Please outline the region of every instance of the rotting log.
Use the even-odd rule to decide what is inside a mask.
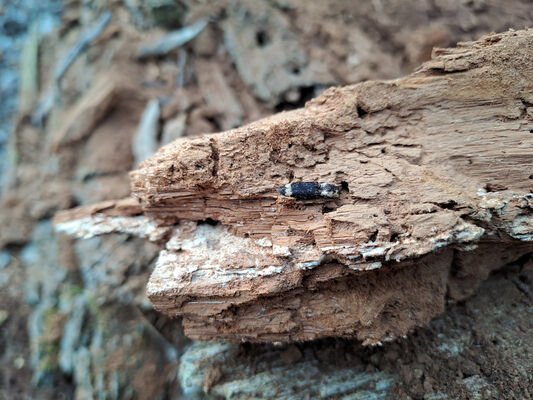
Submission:
[[[443,311],[447,301],[457,301],[471,295],[490,272],[533,251],[533,29],[488,35],[475,42],[461,43],[454,49],[436,49],[431,60],[407,77],[390,81],[372,81],[326,91],[301,109],[280,113],[232,131],[195,138],[181,138],[165,146],[131,173],[132,195],[139,201],[125,200],[64,212],[56,216],[57,229],[85,237],[114,231],[134,233],[164,245],[148,285],[148,295],[155,308],[171,316],[182,316],[186,335],[193,338],[256,341],[308,340],[326,336],[355,337],[370,345],[401,336]],[[341,187],[340,197],[302,200],[281,196],[276,189],[297,181],[324,182]]]

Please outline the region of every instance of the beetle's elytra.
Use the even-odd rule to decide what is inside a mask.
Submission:
[[[333,184],[311,181],[313,182],[296,182],[288,184],[277,189],[278,193],[284,196],[295,198],[301,200],[305,200],[321,198],[335,198],[339,196],[340,192],[340,187]]]

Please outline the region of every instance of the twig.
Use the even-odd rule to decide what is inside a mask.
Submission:
[[[31,117],[31,120],[34,125],[41,126],[44,119],[48,114],[53,106],[56,99],[59,93],[59,85],[62,78],[73,62],[105,28],[111,19],[111,13],[108,10],[101,15],[93,26],[81,35],[77,42],[70,48],[65,57],[59,60],[54,70],[54,79],[52,84],[46,91]]]
[[[171,32],[142,47],[137,54],[139,59],[157,56],[162,56],[194,39],[205,27],[209,22],[206,20],[200,20],[193,24]]]
[[[91,42],[95,40],[96,38],[104,29],[111,20],[111,13],[107,11],[101,15],[93,26],[83,34],[70,50],[64,58],[60,60],[56,66],[54,76],[56,83],[60,81],[73,62],[81,52],[85,50]]]
[[[176,80],[176,81],[178,88],[183,88],[185,83],[185,69],[187,61],[187,52],[183,49],[179,51],[177,63],[178,69]]]
[[[139,125],[132,142],[132,148],[135,160],[135,165],[137,165],[152,155],[157,149],[158,145],[157,140],[160,112],[159,101],[156,99],[151,99],[147,105],[142,115]]]

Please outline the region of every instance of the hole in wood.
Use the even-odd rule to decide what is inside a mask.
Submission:
[[[368,112],[360,106],[358,104],[357,108],[357,112],[359,117],[362,118],[366,115],[368,114]]]
[[[270,37],[267,32],[263,30],[259,30],[256,34],[256,42],[259,47],[265,47],[269,42],[270,44]]]
[[[324,214],[334,211],[335,209],[331,207],[329,207],[325,205],[322,208],[322,214]]]
[[[345,181],[341,181],[341,191],[349,192],[349,187],[347,182]]]
[[[219,222],[211,218],[205,218],[207,219],[198,221],[198,225],[206,224],[208,225],[215,226],[219,224]]]

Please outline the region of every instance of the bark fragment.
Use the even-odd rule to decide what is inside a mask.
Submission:
[[[139,199],[148,238],[152,229],[165,228],[165,233],[150,238],[165,243],[147,288],[153,306],[169,315],[182,315],[186,334],[197,339],[221,338],[256,341],[307,340],[327,336],[357,337],[369,345],[398,337],[443,311],[446,300],[459,300],[471,294],[492,269],[533,251],[533,179],[533,122],[530,114],[533,102],[533,30],[488,35],[476,42],[460,43],[456,49],[437,49],[432,60],[407,77],[391,81],[372,81],[342,88],[331,88],[299,110],[282,113],[222,134],[180,139],[162,148],[131,173],[133,196]],[[329,183],[341,187],[340,198],[290,199],[278,195],[277,188],[297,181]],[[89,212],[89,218],[78,224],[81,235],[86,234],[85,223],[112,224],[101,233],[126,230],[102,212]],[[82,219],[75,214],[58,216],[59,229]],[[491,261],[475,266],[471,254],[483,254]],[[125,217],[133,227],[140,216]]]
[[[117,103],[122,90],[121,86],[116,77],[111,74],[104,74],[94,85],[85,97],[81,100],[67,117],[60,129],[56,131],[52,137],[52,146],[56,151],[60,148],[81,141],[90,135],[94,129],[112,110]]]

